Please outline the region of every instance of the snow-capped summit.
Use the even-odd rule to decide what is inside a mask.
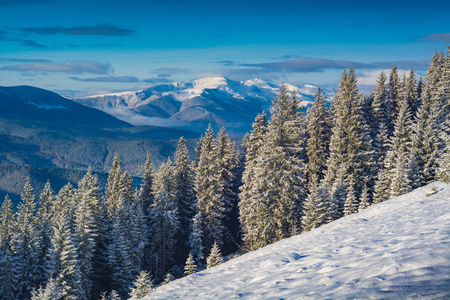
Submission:
[[[102,110],[120,119],[135,125],[153,125],[188,128],[192,130],[203,131],[210,122],[217,129],[224,126],[232,133],[239,136],[251,129],[251,125],[256,115],[264,110],[269,111],[272,101],[279,91],[279,86],[257,78],[244,81],[234,81],[224,77],[209,77],[191,81],[170,83],[158,85],[136,92],[127,92],[86,97],[72,99],[78,103]],[[288,90],[296,92],[298,98],[303,100],[302,105],[307,106],[313,102],[317,87],[307,85],[298,87],[293,85],[286,84]],[[323,94],[329,101],[334,92],[334,90],[326,89]]]

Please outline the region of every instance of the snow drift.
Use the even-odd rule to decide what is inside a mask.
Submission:
[[[285,299],[358,298],[400,299],[413,298],[450,298],[450,185],[436,182],[405,195],[397,197],[303,234],[289,238],[231,260],[218,266],[172,282],[159,288],[144,299],[203,299],[256,298],[260,299],[281,298]]]

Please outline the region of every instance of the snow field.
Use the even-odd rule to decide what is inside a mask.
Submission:
[[[144,299],[233,299],[237,298],[252,299],[323,299],[327,298],[338,299],[356,298],[389,299],[424,298],[430,299],[450,297],[450,186],[439,182],[435,182],[412,192],[392,199],[303,234],[292,237],[239,257],[217,266],[172,282],[159,288]],[[438,189],[435,194],[433,188]]]

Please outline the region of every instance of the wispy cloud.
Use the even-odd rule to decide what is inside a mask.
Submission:
[[[73,80],[85,82],[111,82],[124,83],[128,83],[139,82],[139,78],[131,76],[103,76],[99,77],[89,78],[69,77],[69,78]]]
[[[446,32],[448,33],[437,33],[424,36],[420,38],[418,40],[425,41],[444,42],[446,42],[444,43],[450,42],[450,32]]]
[[[276,62],[262,63],[242,64],[239,66],[247,67],[258,68],[275,71],[292,72],[301,73],[318,72],[322,72],[328,69],[339,69],[348,68],[352,66],[359,68],[372,68],[369,64],[351,61],[337,60],[324,59],[316,58],[300,58],[296,59]]]
[[[110,24],[96,24],[98,25],[88,26],[66,27],[57,26],[45,27],[36,27],[14,28],[23,33],[27,34],[50,35],[60,34],[75,35],[86,35],[109,36],[125,36],[133,34],[136,31],[124,28],[123,28]]]
[[[25,46],[35,48],[46,48],[46,46],[37,42],[33,40],[27,39],[20,37],[11,36],[8,32],[1,30],[0,31],[0,41],[15,42],[17,42]]]
[[[95,74],[106,74],[113,71],[110,63],[103,63],[92,61],[70,61],[62,64],[48,63],[34,63],[30,64],[8,65],[1,68],[1,70],[15,71],[22,72],[59,72],[73,74],[82,74],[86,73]]]
[[[52,61],[45,59],[28,59],[18,58],[4,57],[0,57],[0,63],[39,63],[49,63]]]
[[[213,63],[219,64],[225,66],[235,66],[237,63],[235,61],[229,60],[224,60],[220,61],[217,61]]]

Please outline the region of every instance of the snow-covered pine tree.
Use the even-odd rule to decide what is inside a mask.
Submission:
[[[188,257],[185,264],[184,270],[184,274],[186,275],[190,275],[196,272],[197,271],[197,267],[195,264],[195,262],[192,253],[189,253]]]
[[[6,196],[0,209],[0,299],[14,299],[15,293],[16,275],[15,277],[16,267],[16,262],[14,259],[13,249],[14,235],[14,213],[11,200],[8,195]]]
[[[342,216],[347,195],[347,189],[346,182],[353,178],[355,184],[354,188],[356,197],[358,200],[363,187],[364,180],[369,172],[372,168],[371,161],[370,141],[367,137],[367,132],[363,118],[361,103],[361,98],[358,94],[354,69],[350,68],[348,74],[344,70],[338,91],[333,102],[333,121],[334,125],[330,142],[330,154],[327,164],[328,168],[323,183],[331,188],[332,201],[329,215],[332,219]]]
[[[133,284],[135,286],[131,288],[131,291],[129,295],[135,299],[141,299],[143,298],[152,292],[154,288],[153,285],[153,280],[151,276],[148,272],[144,271],[141,271]]]
[[[411,116],[413,119],[416,115],[416,113],[420,105],[419,96],[417,90],[417,86],[416,75],[412,67],[409,74],[409,75],[401,90],[401,93],[400,97],[401,99],[406,98],[408,103],[409,111],[410,109]]]
[[[142,176],[143,174],[142,182],[140,188],[140,198],[142,205],[142,210],[147,217],[149,213],[149,208],[153,203],[154,199],[152,191],[153,185],[153,168],[151,160],[151,156],[150,153],[147,153],[146,161],[144,167],[142,167]]]
[[[203,235],[202,228],[201,230],[202,222],[201,212],[198,212],[194,217],[192,222],[189,239],[189,248],[192,254],[195,261],[199,264],[201,264],[204,258]]]
[[[174,195],[174,199],[177,209],[179,224],[179,229],[176,236],[175,259],[175,263],[180,265],[186,260],[188,252],[186,249],[189,244],[189,238],[192,221],[194,216],[195,206],[194,177],[194,172],[190,160],[185,138],[181,137],[179,141],[177,149],[174,156],[174,173],[173,177],[175,194]]]
[[[318,180],[322,179],[326,170],[326,163],[329,151],[329,143],[331,131],[331,126],[329,118],[329,114],[326,108],[326,103],[319,85],[313,105],[307,112],[306,119],[307,128],[306,130],[308,137],[306,149],[308,161],[306,165],[305,173],[311,179],[315,176]]]
[[[389,186],[387,187],[389,196],[398,196],[409,192],[412,188],[412,184],[413,178],[411,178],[413,170],[411,170],[411,163],[412,159],[411,154],[411,127],[412,123],[409,105],[410,102],[406,93],[403,93],[400,104],[399,112],[395,121],[394,133],[390,140],[390,145],[389,150],[386,156],[385,163],[386,174],[388,177]]]
[[[238,204],[238,197],[236,192],[238,159],[238,154],[234,143],[232,143],[230,137],[226,132],[225,128],[222,128],[217,137],[217,144],[216,148],[219,177],[219,182],[222,187],[221,192],[221,201],[225,209],[224,214],[224,221],[225,228],[224,243],[222,247],[226,253],[233,251],[237,242],[237,232],[238,228],[235,226],[238,222],[238,216],[236,213],[236,208]]]
[[[164,285],[169,283],[174,280],[175,280],[175,278],[170,272],[166,274],[164,278],[163,282],[161,282],[161,285]]]
[[[261,148],[264,142],[264,137],[267,131],[268,122],[265,110],[261,114],[257,115],[253,124],[253,128],[251,133],[248,137],[248,141],[246,143],[246,147],[245,168],[242,175],[242,184],[239,195],[240,200],[239,205],[239,218],[241,225],[241,229],[244,234],[243,239],[250,249],[251,250],[253,248],[252,243],[256,240],[257,223],[258,217],[255,210],[255,204],[257,201],[254,196],[254,187],[256,158],[258,157]]]
[[[74,223],[73,225],[74,217],[74,212],[76,205],[74,199],[74,192],[75,192],[74,188],[70,182],[69,182],[61,188],[56,197],[55,203],[53,207],[52,220],[52,224],[55,224],[57,219],[60,212],[67,216],[68,226],[73,233],[74,229]]]
[[[21,202],[18,207],[14,224],[14,235],[14,259],[16,263],[16,273],[17,277],[16,292],[16,297],[20,299],[27,299],[30,297],[32,289],[34,285],[34,279],[38,276],[37,261],[38,256],[37,247],[38,240],[36,230],[36,222],[34,221],[36,209],[35,197],[33,194],[33,189],[30,183],[30,179],[27,178],[21,198]]]
[[[220,264],[223,262],[223,259],[219,245],[215,242],[214,242],[209,255],[207,259],[207,268],[211,268]]]
[[[305,184],[307,183],[304,177],[304,161],[300,158],[304,153],[304,134],[303,120],[299,112],[298,102],[293,93],[290,98],[285,85],[282,85],[277,98],[273,101],[272,114],[262,148],[255,159],[254,174],[254,182],[251,189],[252,199],[257,202],[251,204],[255,216],[252,222],[256,221],[251,230],[255,240],[250,240],[246,236],[249,245],[255,249],[277,241],[291,235],[294,228],[300,228],[303,202],[306,197],[307,191]]]
[[[76,246],[77,260],[77,265],[80,272],[80,289],[83,294],[83,298],[87,299],[89,298],[92,285],[92,281],[90,277],[92,271],[94,254],[96,243],[95,239],[99,232],[97,226],[94,209],[96,209],[99,201],[97,193],[92,193],[93,179],[90,168],[87,173],[79,183],[79,187],[75,194],[76,203],[74,225],[73,241]]]
[[[151,207],[151,212],[150,217],[151,223],[150,234],[151,238],[150,243],[153,273],[156,279],[161,279],[173,265],[174,261],[174,255],[176,240],[175,241],[176,234],[179,229],[179,224],[177,208],[175,200],[175,193],[173,176],[174,172],[174,167],[170,159],[161,165],[154,179],[154,202]]]
[[[432,61],[427,71],[427,75],[422,89],[421,98],[422,103],[417,112],[413,125],[412,148],[412,153],[414,162],[417,168],[414,172],[417,174],[419,183],[412,188],[416,188],[421,185],[426,184],[434,180],[436,175],[438,151],[441,143],[439,134],[441,122],[440,118],[441,100],[441,96],[437,92],[437,88],[440,79],[442,67],[442,62],[441,58],[436,52],[433,57]]]
[[[209,125],[207,131],[203,137],[200,151],[200,155],[196,171],[194,188],[197,196],[197,211],[201,216],[201,226],[203,238],[203,243],[204,249],[209,249],[216,240],[220,245],[224,245],[224,237],[226,229],[224,225],[225,204],[222,197],[223,186],[221,185],[219,167],[217,160],[217,149],[211,125]]]
[[[112,290],[110,294],[107,299],[110,300],[122,300],[122,298],[116,290]]]
[[[74,243],[71,231],[68,225],[67,215],[63,211],[57,214],[55,223],[53,225],[53,234],[51,239],[52,247],[50,248],[48,262],[48,268],[49,276],[54,279],[59,290],[60,294],[63,299],[86,299],[81,289],[81,275],[77,263],[77,252]]]
[[[316,175],[314,175],[310,178],[309,187],[309,192],[307,197],[304,203],[302,221],[302,231],[309,231],[322,225],[326,223],[326,218],[327,194],[321,189]]]
[[[378,174],[377,179],[375,183],[374,189],[373,204],[377,204],[382,202],[388,199],[389,197],[389,192],[390,182],[387,177],[386,170],[382,169]]]
[[[117,206],[123,190],[122,170],[119,155],[116,153],[114,157],[112,165],[107,181],[106,192],[105,191],[106,196],[108,213],[110,217],[112,217]]]
[[[387,92],[386,99],[386,106],[389,117],[386,125],[387,127],[388,137],[392,136],[394,129],[394,123],[397,117],[398,112],[399,108],[400,93],[401,89],[401,82],[400,78],[398,74],[398,70],[396,66],[392,66],[394,67],[390,70],[389,81],[386,88]]]
[[[384,161],[388,148],[388,142],[389,136],[388,131],[388,127],[391,121],[390,119],[389,106],[387,102],[387,98],[386,75],[382,71],[377,81],[377,85],[371,95],[372,99],[371,104],[371,108],[372,114],[371,119],[372,123],[370,123],[372,140],[373,159],[375,163],[375,175],[383,167]]]
[[[49,249],[51,245],[52,225],[51,221],[52,217],[52,209],[55,201],[52,189],[51,190],[50,182],[47,181],[45,185],[43,190],[40,195],[38,204],[38,208],[35,221],[37,240],[37,249],[36,247],[37,255],[37,276],[34,281],[34,286],[43,285],[48,279],[46,269],[47,258]]]
[[[38,290],[33,290],[31,300],[61,300],[62,298],[57,282],[51,277],[44,288],[41,285]],[[6,298],[9,299],[14,299],[12,298]]]
[[[360,201],[358,208],[358,212],[363,210],[369,207],[370,205],[369,195],[368,190],[367,184],[365,183],[361,194]]]
[[[354,190],[355,183],[353,179],[354,178],[350,178],[348,185],[344,207],[344,215],[349,215],[354,213],[358,211],[358,199],[356,198],[355,189]]]

